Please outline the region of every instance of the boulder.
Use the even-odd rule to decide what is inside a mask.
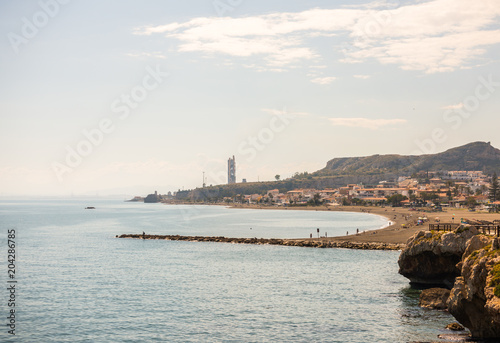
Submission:
[[[483,235],[474,235],[466,244],[466,248],[463,255],[462,256],[462,260],[464,260],[472,253],[485,247],[490,244],[491,244],[491,238],[488,237]]]
[[[494,238],[494,239],[492,243],[492,249],[495,250],[499,250],[500,248],[500,238],[498,237]]]
[[[408,278],[411,283],[433,285],[441,285],[450,288],[452,287],[456,277],[460,276],[460,269],[456,266],[461,260],[466,247],[468,240],[477,234],[477,230],[461,227],[452,232],[437,232],[421,231],[417,233],[409,239],[398,260],[399,267],[399,273]]]
[[[419,306],[422,307],[431,309],[446,310],[447,308],[447,301],[450,294],[450,290],[442,288],[429,288],[431,289],[426,289],[422,291],[420,295]]]

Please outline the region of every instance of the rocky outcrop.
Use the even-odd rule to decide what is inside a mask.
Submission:
[[[220,236],[191,236],[169,235],[153,235],[131,234],[125,234],[115,237],[120,238],[150,239],[159,240],[186,241],[201,242],[214,242],[240,244],[261,244],[278,245],[304,247],[325,248],[342,248],[366,250],[400,250],[405,246],[401,244],[355,242],[343,241],[316,240],[284,239],[247,238],[231,238]]]
[[[495,238],[493,242],[492,239],[484,236],[476,236],[469,241],[463,260],[459,265],[461,266],[461,276],[457,278],[447,303],[449,311],[457,320],[470,330],[473,337],[478,338],[500,338],[500,238]]]
[[[463,331],[466,329],[463,326],[458,323],[450,323],[444,328],[453,331]]]
[[[163,198],[161,195],[160,196],[156,190],[154,194],[150,194],[145,198],[144,199],[144,203],[156,203],[160,202]]]
[[[477,233],[477,229],[460,227],[452,232],[437,232],[421,231],[417,233],[408,240],[406,247],[402,252],[398,260],[399,268],[399,273],[408,278],[412,284],[442,285],[449,288],[453,286],[456,277],[460,276],[460,270],[456,265],[460,262],[465,251],[467,241]]]
[[[447,301],[450,294],[450,290],[442,288],[429,288],[431,289],[426,289],[421,292],[419,302],[419,306],[422,307],[431,309],[446,310],[447,308]]]

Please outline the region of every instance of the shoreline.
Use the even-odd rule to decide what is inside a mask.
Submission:
[[[446,208],[441,212],[428,212],[426,207],[418,210],[411,210],[407,208],[397,207],[357,206],[332,206],[328,205],[316,206],[284,207],[260,205],[226,204],[201,204],[199,205],[220,206],[225,206],[229,208],[244,209],[276,210],[285,211],[322,211],[341,212],[362,213],[378,215],[386,218],[391,224],[379,229],[375,229],[346,236],[336,236],[325,238],[305,238],[296,240],[319,242],[343,242],[355,244],[390,244],[405,245],[409,238],[419,231],[428,230],[428,223],[436,223],[438,219],[442,223],[460,223],[461,218],[492,221],[500,219],[500,213],[474,212],[470,212],[466,209],[452,208]],[[419,217],[427,217],[428,220],[422,225],[417,225],[417,221]]]

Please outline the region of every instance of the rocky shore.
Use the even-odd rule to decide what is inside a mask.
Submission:
[[[189,241],[196,242],[214,242],[240,244],[278,245],[287,246],[322,248],[342,248],[366,250],[400,250],[404,248],[405,244],[398,244],[371,242],[332,241],[331,240],[313,239],[283,239],[247,238],[231,238],[220,236],[186,236],[174,235],[124,234],[116,237],[121,238],[146,239],[151,240]]]
[[[463,226],[452,232],[418,232],[408,241],[407,246],[402,252],[399,259],[400,273],[409,279],[413,283],[428,285],[440,285],[451,289],[446,304],[446,309],[464,326],[469,329],[473,338],[500,340],[500,239],[478,233],[474,228]],[[443,308],[445,292],[434,290],[422,296],[423,303],[428,307]]]

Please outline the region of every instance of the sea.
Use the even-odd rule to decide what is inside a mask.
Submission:
[[[455,320],[448,313],[418,308],[419,290],[411,288],[407,279],[398,274],[398,251],[371,251],[205,242],[124,239],[116,238],[119,234],[133,233],[272,238],[307,238],[311,235],[333,236],[367,230],[376,230],[387,225],[387,219],[376,215],[346,212],[240,209],[217,206],[173,205],[126,202],[121,199],[70,199],[0,200],[0,342],[351,342],[414,342],[437,341],[437,335],[449,333],[444,327]]]

